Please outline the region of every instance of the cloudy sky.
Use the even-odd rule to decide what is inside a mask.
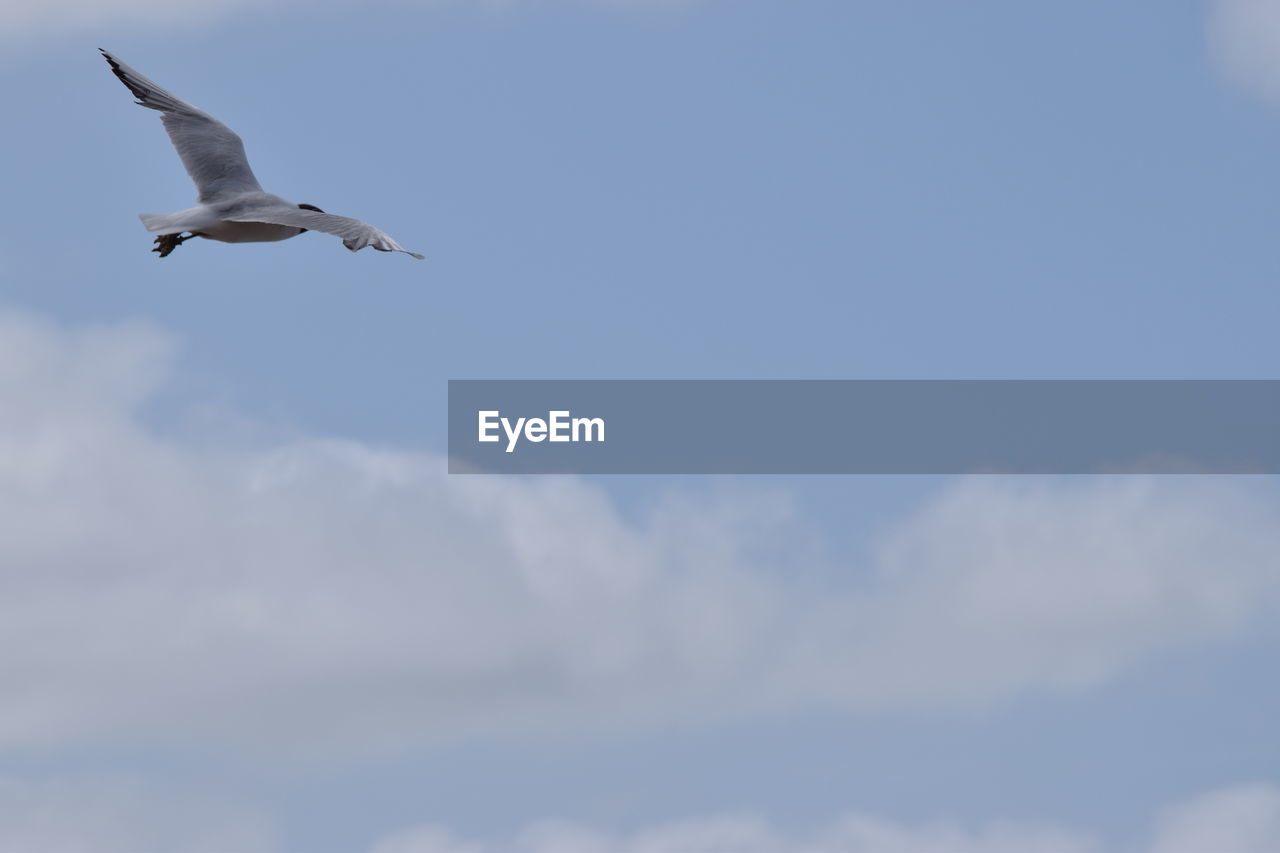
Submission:
[[[0,0],[0,78],[6,109],[0,266],[0,852],[90,853],[1271,853],[1280,848],[1280,685],[1280,479],[1256,477],[893,478],[451,477],[445,473],[445,380],[468,378],[1274,378],[1279,354],[1280,0],[899,3],[878,0],[382,0],[364,5],[232,0]],[[263,185],[287,198],[370,220],[428,259],[348,251],[323,234],[255,246],[192,241],[160,261],[135,214],[187,208],[195,195],[154,114],[134,106],[95,50],[102,47],[240,131]]]

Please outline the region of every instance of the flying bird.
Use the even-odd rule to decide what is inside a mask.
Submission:
[[[163,259],[186,240],[197,236],[229,243],[281,241],[311,230],[339,236],[351,252],[369,246],[380,251],[398,251],[422,260],[423,256],[405,249],[386,233],[360,220],[330,214],[311,204],[295,204],[263,190],[249,166],[241,138],[217,119],[163,89],[104,50],[100,50],[114,73],[133,94],[138,105],[159,111],[169,137],[199,193],[197,206],[168,214],[140,214],[140,218],[147,229],[156,235],[154,251]]]

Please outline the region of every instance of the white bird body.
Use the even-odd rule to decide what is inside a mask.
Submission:
[[[232,243],[257,242],[274,242],[297,236],[308,229],[261,222],[245,222],[223,221],[199,229],[200,235],[218,241]]]
[[[242,141],[234,132],[205,112],[167,92],[108,53],[101,51],[115,74],[135,96],[139,105],[158,111],[173,144],[198,190],[197,206],[172,213],[139,215],[146,229],[158,235],[154,250],[164,258],[185,240],[195,236],[230,243],[281,241],[311,230],[337,235],[352,252],[369,245],[380,251],[398,251],[422,260],[422,255],[408,251],[386,233],[360,220],[329,214],[310,204],[296,204],[262,190],[248,163]]]
[[[230,243],[259,242],[271,242],[284,240],[302,233],[307,229],[261,222],[241,222],[224,219],[218,214],[218,205],[199,205],[192,208],[168,214],[140,214],[140,218],[147,230],[160,235],[193,232],[209,239]]]

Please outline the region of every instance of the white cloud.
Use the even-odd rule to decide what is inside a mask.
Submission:
[[[1280,850],[1280,790],[1271,785],[1256,784],[1236,787],[1211,793],[1185,804],[1168,808],[1158,822],[1152,853],[1203,853],[1208,850],[1223,853],[1257,853]]]
[[[976,830],[946,823],[907,825],[852,813],[822,831],[807,835],[785,835],[755,816],[732,816],[690,820],[647,829],[630,836],[611,836],[577,824],[562,822],[536,823],[512,840],[496,842],[460,841],[438,827],[421,827],[391,836],[374,845],[369,853],[1098,853],[1108,848],[1084,833],[1046,825],[999,821]],[[1280,789],[1262,784],[1222,790],[1165,810],[1144,853],[1273,853],[1280,848]]]
[[[442,827],[425,825],[393,833],[372,844],[367,853],[1102,853],[1117,850],[1082,831],[1046,823],[995,821],[977,827],[942,821],[906,824],[852,811],[815,832],[784,832],[757,815],[725,815],[694,818],[647,827],[628,834],[613,833],[570,821],[542,820],[507,839],[462,839]],[[39,781],[0,778],[0,850],[32,853],[275,853],[282,848],[270,821],[251,807],[219,798],[178,792],[125,778]],[[1162,809],[1145,843],[1124,853],[1273,853],[1280,848],[1280,788],[1266,784],[1251,784],[1218,790]]]
[[[31,3],[20,0],[0,0],[0,34],[9,39],[33,35],[40,36],[94,31],[106,27],[126,27],[187,28],[199,26],[228,15],[247,10],[260,8],[262,4],[245,0],[203,0],[187,2],[163,0],[48,0],[38,3]],[[286,0],[277,0],[278,5],[286,5]]]
[[[1214,59],[1229,79],[1270,99],[1280,99],[1280,0],[1211,0],[1208,29],[1210,49]]]
[[[852,709],[940,708],[996,702],[1029,689],[1083,689],[1165,650],[1228,636],[1267,612],[1280,596],[1280,500],[1262,484],[1199,478],[958,481],[889,533],[871,566],[848,570],[839,589],[792,583],[813,535],[780,496],[742,496],[707,506],[673,496],[639,523],[622,518],[604,493],[581,480],[447,476],[441,457],[375,449],[355,442],[305,439],[259,447],[215,447],[158,433],[141,422],[137,409],[164,383],[172,349],[163,334],[143,326],[68,331],[32,318],[0,315],[0,527],[0,747],[74,743],[122,737],[183,737],[285,748],[363,749],[525,727],[624,726],[655,719],[690,719],[817,703]]]
[[[878,582],[859,609],[831,614],[830,621],[846,623],[819,636],[826,645],[849,650],[834,661],[849,674],[840,695],[855,704],[959,702],[986,702],[1026,686],[1072,689],[1095,685],[1157,650],[1226,634],[1245,623],[1263,602],[1274,602],[1280,581],[1280,504],[1274,492],[1220,479],[1126,478],[1107,479],[973,478],[953,485],[891,532],[875,560]],[[838,674],[828,669],[821,678],[837,684]]]
[[[35,782],[0,778],[0,850],[9,853],[195,853],[268,853],[277,849],[275,839],[265,820],[244,807],[201,798],[177,796],[127,779]]]
[[[296,7],[315,14],[316,6],[296,0],[148,0],[44,0],[37,2],[22,0],[0,0],[0,39],[12,40],[32,36],[53,36],[65,34],[100,31],[106,28],[192,29],[241,14]],[[482,10],[498,12],[513,7],[529,5],[530,0],[381,0],[382,4],[410,12],[432,7],[471,6]],[[609,7],[630,10],[658,10],[683,6],[694,0],[554,0],[590,7]]]

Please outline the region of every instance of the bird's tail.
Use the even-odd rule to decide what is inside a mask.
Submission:
[[[177,213],[163,214],[139,214],[139,218],[149,232],[163,234],[177,234],[190,230],[194,230],[191,224],[187,221],[191,218],[186,211]]]

